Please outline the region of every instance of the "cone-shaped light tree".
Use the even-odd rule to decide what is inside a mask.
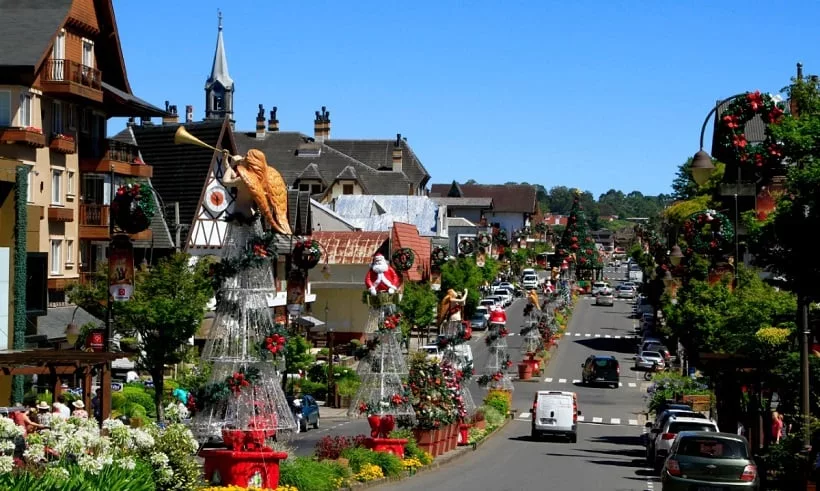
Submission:
[[[594,272],[601,267],[601,258],[594,240],[590,232],[587,219],[580,201],[580,192],[575,189],[573,204],[568,218],[566,227],[557,248],[557,256],[559,261],[567,260],[574,268],[576,279],[581,280],[593,280]]]

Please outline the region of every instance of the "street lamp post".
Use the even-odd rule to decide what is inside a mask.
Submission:
[[[328,302],[326,299],[326,304],[324,309],[325,317],[325,323],[328,339],[329,352],[327,380],[328,379],[327,395],[326,399],[329,406],[330,406],[332,400],[335,401],[335,396],[334,392],[335,382],[333,366],[334,360],[334,333],[332,327],[329,326],[328,321],[328,313],[329,311]]]

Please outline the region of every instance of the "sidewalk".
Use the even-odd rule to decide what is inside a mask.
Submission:
[[[348,408],[335,408],[327,407],[325,401],[317,401],[320,407],[321,418],[326,419],[350,419],[347,414]]]

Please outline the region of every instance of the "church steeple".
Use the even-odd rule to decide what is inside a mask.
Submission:
[[[228,72],[227,56],[225,50],[223,36],[222,13],[218,11],[218,32],[216,48],[213,61],[211,73],[205,85],[206,99],[206,120],[222,120],[228,116],[233,122],[233,105],[234,83]]]

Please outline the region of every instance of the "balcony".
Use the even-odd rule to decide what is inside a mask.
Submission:
[[[65,98],[86,99],[99,103],[103,103],[103,93],[101,85],[101,72],[95,68],[89,67],[73,61],[64,59],[50,59],[44,66],[41,73],[41,84],[43,92],[49,95]]]
[[[110,212],[109,205],[93,204],[82,204],[79,209],[79,235],[80,239],[95,240],[110,240]],[[131,239],[136,240],[151,240],[152,236],[152,232],[150,228],[142,232],[130,235]]]
[[[720,186],[720,195],[726,197],[730,197],[735,195],[736,192],[738,196],[756,196],[757,192],[755,183],[746,183],[742,182],[738,184],[734,183],[722,183]]]
[[[23,128],[14,128],[6,127],[4,128],[0,128],[0,143],[11,144],[22,144],[38,148],[42,148],[46,146],[46,139],[41,129],[31,127]]]
[[[113,140],[107,140],[103,143],[84,145],[80,145],[80,153],[79,166],[81,172],[108,173],[112,171],[116,174],[134,177],[150,178],[153,174],[153,167],[139,161],[137,148],[131,145]]]
[[[74,211],[72,208],[68,208],[60,206],[55,206],[53,205],[48,207],[48,220],[55,222],[74,222]]]
[[[75,138],[71,135],[59,133],[60,134],[53,134],[48,147],[53,151],[64,154],[72,154],[76,153],[76,143]]]

